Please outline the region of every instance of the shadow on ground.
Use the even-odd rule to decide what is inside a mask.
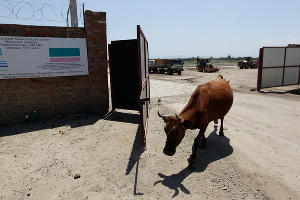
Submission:
[[[129,175],[135,166],[136,166],[135,174],[134,189],[134,195],[143,195],[143,193],[137,192],[137,182],[138,178],[139,162],[141,156],[145,149],[144,150],[143,143],[143,138],[141,132],[141,125],[139,125],[137,130],[134,142],[132,148],[130,156],[128,162],[126,170],[125,175]]]
[[[129,114],[127,110],[123,112],[121,111],[112,111],[105,116],[104,119],[107,120],[120,122],[129,123],[139,124],[139,125],[136,132],[134,141],[132,147],[126,170],[125,175],[129,175],[132,171],[135,165],[136,167],[135,171],[134,190],[134,195],[143,195],[143,193],[137,192],[137,182],[138,178],[139,162],[141,156],[144,151],[143,143],[143,139],[141,129],[140,118],[140,114],[136,113],[132,113],[132,110]]]
[[[300,88],[296,89],[294,89],[285,91],[271,90],[272,89],[268,90],[261,90],[260,93],[269,94],[291,94],[300,95]]]
[[[24,122],[20,123],[4,124],[0,125],[0,137],[8,136],[25,133],[35,131],[60,127],[65,126],[69,126],[73,128],[90,125],[94,124],[99,120],[103,118],[103,115],[85,114],[78,114],[74,115],[70,115],[69,117],[63,117],[55,118],[51,119],[39,120],[35,122],[30,122],[26,123]]]
[[[129,113],[116,111],[112,111],[112,112],[107,114],[105,118],[105,120],[115,121],[119,122],[130,123],[139,124],[135,137],[129,159],[126,170],[125,175],[129,175],[132,170],[133,170],[134,166],[136,166],[135,174],[134,187],[134,195],[143,195],[143,193],[137,192],[137,183],[138,177],[139,161],[141,156],[144,151],[143,144],[143,139],[141,131],[140,116],[140,114],[136,113]]]
[[[190,194],[190,192],[182,183],[190,174],[195,173],[203,172],[207,167],[211,163],[226,157],[233,153],[233,149],[230,143],[230,139],[225,136],[221,137],[217,135],[217,127],[215,124],[214,130],[207,138],[207,143],[205,149],[198,149],[197,153],[197,165],[195,171],[190,171],[187,167],[176,174],[169,175],[169,176],[159,173],[158,172],[158,176],[162,178],[162,180],[156,181],[153,185],[160,183],[169,188],[175,191],[173,198],[179,194],[179,189],[186,194]]]
[[[113,111],[109,113],[104,117],[105,120],[114,121],[120,122],[129,123],[139,124],[140,122],[140,114],[136,113],[130,113],[117,111]]]
[[[90,114],[77,114],[71,115],[67,117],[63,117],[55,118],[51,119],[39,120],[35,122],[31,122],[25,123],[26,122],[18,123],[4,124],[0,125],[0,137],[2,137],[20,134],[35,131],[60,127],[65,126],[70,126],[71,128],[75,128],[94,124],[101,119],[113,121],[117,121],[121,122],[139,124],[140,120],[140,115],[135,113],[126,113],[115,111],[107,113],[105,116],[98,114],[100,115]]]

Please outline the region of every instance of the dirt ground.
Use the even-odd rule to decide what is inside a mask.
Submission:
[[[187,160],[191,153],[191,147],[198,130],[188,130],[175,155],[170,158],[162,153],[166,138],[163,128],[164,123],[157,115],[157,110],[164,114],[174,115],[183,108],[196,86],[216,78],[216,73],[209,74],[197,72],[193,67],[186,66],[181,76],[173,75],[151,74],[151,105],[146,150],[140,148],[141,144],[139,120],[139,113],[135,111],[118,110],[106,116],[87,115],[71,116],[65,119],[45,120],[28,124],[13,124],[0,126],[0,199],[61,199],[65,200],[102,199],[258,199],[300,199],[300,133],[298,128],[300,119],[300,99],[298,86],[293,86],[264,90],[260,93],[249,90],[256,87],[257,69],[241,70],[234,66],[222,67],[220,72],[230,83],[234,92],[234,103],[224,122],[224,137],[217,136],[219,127],[211,123],[206,131],[208,141],[206,149],[198,149],[197,169],[192,172],[187,169]]]

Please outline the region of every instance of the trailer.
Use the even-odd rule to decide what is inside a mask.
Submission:
[[[184,69],[183,68],[184,61],[180,59],[157,59],[155,60],[150,60],[149,63],[149,72],[152,73],[159,73],[163,74],[166,73],[170,75],[171,75],[174,73],[178,73],[176,74],[181,75],[181,73]]]

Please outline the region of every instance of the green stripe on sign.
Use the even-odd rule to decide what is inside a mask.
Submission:
[[[80,56],[80,49],[78,48],[49,48],[49,53],[50,57],[67,57]]]

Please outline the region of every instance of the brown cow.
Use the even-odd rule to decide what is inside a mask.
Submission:
[[[163,119],[166,124],[163,130],[166,132],[167,138],[166,144],[163,150],[164,154],[171,156],[175,154],[176,148],[180,143],[185,135],[186,129],[200,129],[198,135],[195,139],[192,149],[192,154],[189,161],[189,169],[194,169],[196,160],[196,150],[198,146],[204,147],[206,141],[205,136],[205,132],[208,125],[212,120],[216,123],[218,119],[221,119],[221,124],[219,132],[219,136],[224,136],[223,129],[223,120],[225,115],[227,114],[231,107],[233,102],[233,93],[228,81],[224,79],[220,74],[215,81],[214,80],[202,85],[199,85],[193,93],[188,103],[178,115],[172,116],[163,116],[158,111],[158,115]]]

